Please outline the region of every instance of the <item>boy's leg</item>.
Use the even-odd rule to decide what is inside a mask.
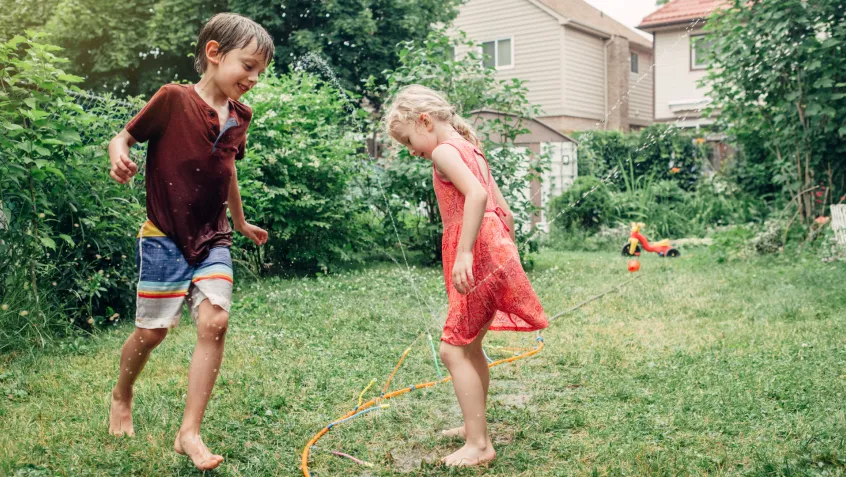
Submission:
[[[152,329],[136,328],[126,341],[121,350],[120,365],[118,381],[112,392],[109,416],[109,433],[115,435],[134,435],[134,431],[131,411],[133,394],[133,384],[144,367],[153,349],[165,339],[168,328]]]
[[[213,454],[206,446],[200,436],[200,427],[222,363],[233,286],[231,256],[227,247],[211,249],[208,257],[198,266],[192,278],[193,286],[189,293],[189,302],[197,327],[198,338],[189,369],[187,398],[182,424],[175,440],[174,447],[176,452],[188,455],[199,470],[215,469],[224,460],[222,456]]]
[[[466,442],[462,448],[441,460],[449,466],[467,466],[478,465],[494,459],[496,455],[488,434],[486,416],[486,397],[485,382],[474,357],[476,348],[480,346],[485,333],[480,333],[473,343],[463,347],[455,346],[442,342],[440,353],[441,358],[450,372],[454,388],[461,408],[465,426]]]
[[[226,331],[228,327],[229,313],[220,307],[212,304],[208,299],[199,304],[199,317],[197,321],[198,340],[194,351],[189,370],[187,399],[182,423],[173,446],[177,452],[189,455],[198,469],[207,470],[217,467],[223,460],[222,456],[213,454],[205,445],[200,436],[200,426],[219,371],[223,356]]]

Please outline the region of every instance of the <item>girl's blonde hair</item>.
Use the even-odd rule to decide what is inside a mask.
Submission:
[[[456,109],[447,100],[443,94],[421,85],[416,84],[402,88],[395,96],[388,109],[383,121],[386,133],[395,138],[398,128],[403,124],[413,123],[418,119],[419,115],[424,113],[435,119],[448,123],[468,141],[478,147],[482,145],[469,123],[456,113]]]

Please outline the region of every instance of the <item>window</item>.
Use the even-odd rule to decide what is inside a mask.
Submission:
[[[639,57],[637,53],[632,53],[630,57],[631,69],[631,73],[639,73]]]
[[[691,70],[698,70],[707,68],[710,62],[709,59],[713,46],[713,41],[702,35],[691,36]]]
[[[482,43],[483,65],[488,68],[495,68],[495,69],[513,67],[513,42],[511,38],[492,41]]]

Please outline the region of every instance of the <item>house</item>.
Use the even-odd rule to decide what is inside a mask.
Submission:
[[[497,77],[501,79],[517,78],[526,81],[529,101],[544,110],[539,119],[563,133],[596,129],[614,129],[625,131],[642,128],[653,122],[653,84],[650,67],[653,53],[651,41],[611,18],[582,0],[469,0],[461,6],[451,31],[464,31],[468,37],[481,45],[486,57],[485,64],[497,70]]]
[[[655,63],[654,70],[654,117],[656,122],[672,122],[681,127],[698,127],[713,124],[713,118],[706,118],[701,112],[710,102],[707,89],[699,86],[698,82],[705,76],[711,46],[705,35],[703,28],[709,15],[718,8],[725,4],[723,0],[672,0],[644,18],[637,28],[652,33]]]

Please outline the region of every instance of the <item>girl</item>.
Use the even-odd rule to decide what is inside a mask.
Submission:
[[[548,324],[541,305],[521,266],[515,241],[513,216],[489,170],[486,158],[479,149],[480,144],[473,131],[441,94],[421,85],[412,85],[401,90],[394,99],[385,117],[385,128],[392,138],[406,146],[412,156],[423,158],[433,163],[433,183],[444,227],[442,246],[444,276],[449,303],[448,314],[441,339],[440,356],[450,372],[464,420],[464,426],[444,432],[445,435],[456,435],[465,438],[465,446],[441,460],[448,466],[473,466],[493,460],[496,455],[487,429],[486,405],[489,383],[489,369],[482,348],[482,340],[488,330],[534,331],[546,328]]]

